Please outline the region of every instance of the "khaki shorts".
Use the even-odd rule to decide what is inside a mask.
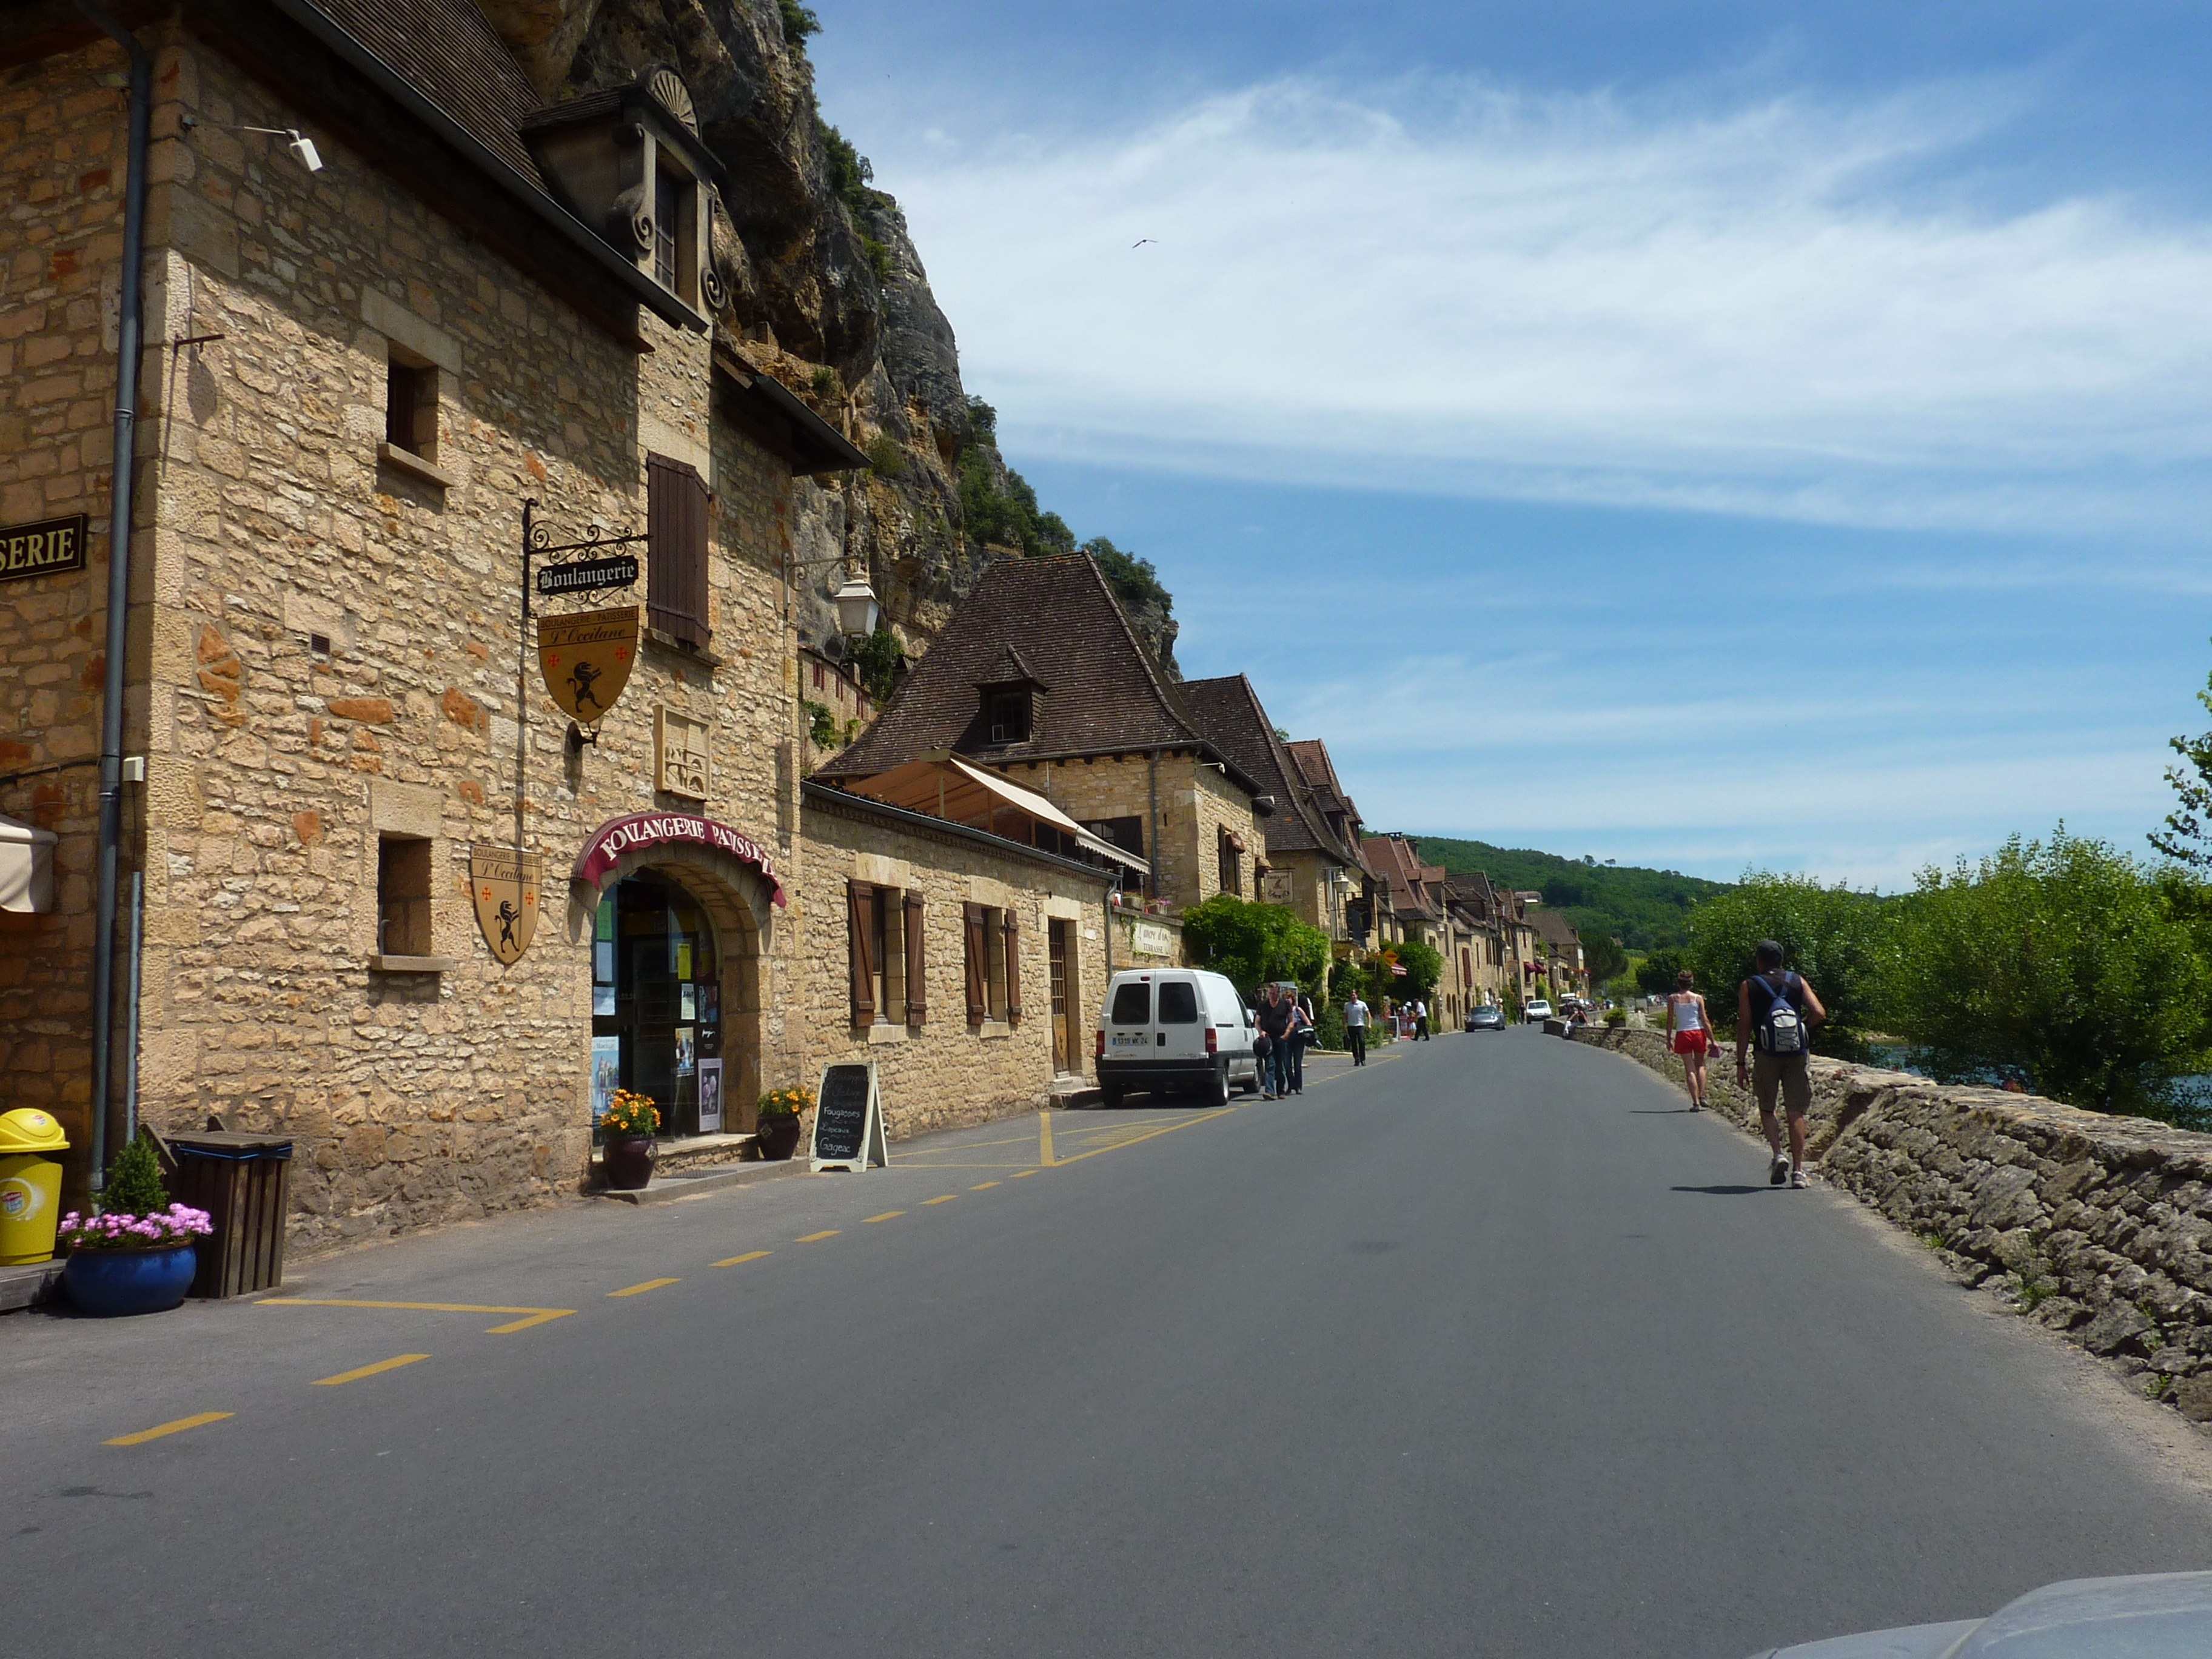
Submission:
[[[1761,1115],[1773,1114],[1777,1093],[1780,1093],[1787,1115],[1802,1118],[1809,1111],[1810,1092],[1808,1057],[1803,1052],[1792,1055],[1777,1055],[1754,1050],[1752,1056],[1753,1091]]]

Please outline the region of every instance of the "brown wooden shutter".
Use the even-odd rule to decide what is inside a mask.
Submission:
[[[909,1028],[919,1028],[927,1022],[927,957],[924,932],[924,902],[920,895],[909,890],[904,896],[906,984],[906,1022]]]
[[[708,492],[704,482],[690,465],[656,454],[647,455],[647,624],[692,646],[703,647],[710,641],[708,623]]]
[[[848,880],[848,953],[852,1024],[859,1030],[872,1027],[875,1018],[873,991],[874,965],[872,959],[873,886],[866,883]]]
[[[983,1024],[989,1017],[986,978],[988,961],[984,907],[972,902],[964,904],[965,966],[968,1016],[970,1024]]]
[[[1009,1024],[1018,1023],[1022,1017],[1018,917],[1010,907],[1004,913],[1005,957],[1006,974],[1006,1007]]]

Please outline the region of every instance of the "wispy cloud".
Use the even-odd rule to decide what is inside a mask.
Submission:
[[[1204,100],[1134,131],[883,154],[960,335],[967,378],[1018,419],[1027,451],[1252,477],[1676,508],[1856,525],[2166,535],[2201,517],[2212,429],[2202,389],[2212,368],[2212,228],[2154,219],[2124,198],[2075,197],[2002,210],[1976,205],[1962,149],[2022,113],[2020,91],[1999,82],[1953,84],[1851,106],[1784,96],[1710,113],[1594,96],[1538,99],[1431,78],[1359,89],[1292,77]]]

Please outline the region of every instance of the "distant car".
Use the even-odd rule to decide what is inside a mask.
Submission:
[[[1497,1007],[1486,1005],[1479,1005],[1468,1010],[1465,1017],[1464,1029],[1468,1033],[1480,1030],[1497,1030],[1504,1029],[1505,1022],[1502,1011]]]
[[[1536,997],[1528,1000],[1523,1006],[1522,1015],[1523,1024],[1540,1024],[1545,1020],[1553,1017],[1554,1011],[1549,1000]]]
[[[1984,1620],[1895,1628],[1762,1651],[1755,1659],[2166,1659],[2212,1652],[2212,1572],[2197,1571],[2063,1581],[2026,1594]]]

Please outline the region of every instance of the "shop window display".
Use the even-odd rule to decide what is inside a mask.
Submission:
[[[593,932],[592,1099],[595,1140],[605,1102],[618,1087],[651,1097],[659,1107],[663,1134],[699,1133],[702,1061],[716,1073],[722,1054],[720,959],[712,927],[697,901],[677,882],[647,870],[614,884],[601,896]]]

